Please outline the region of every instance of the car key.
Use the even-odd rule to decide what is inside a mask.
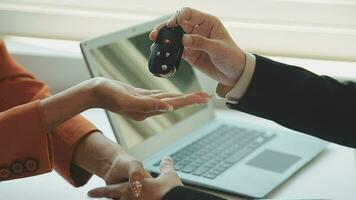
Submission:
[[[151,52],[149,56],[148,62],[149,70],[154,76],[160,77],[169,78],[173,76],[178,69],[181,59],[184,48],[182,44],[182,39],[184,32],[181,26],[177,26],[172,28],[167,28],[169,27],[165,26],[159,31],[156,41],[152,44],[151,48]]]

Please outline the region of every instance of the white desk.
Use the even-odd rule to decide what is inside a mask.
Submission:
[[[331,144],[322,154],[310,163],[270,194],[268,198],[280,198],[296,199],[315,198],[342,199],[344,200],[356,198],[356,168],[355,153],[354,149],[348,148],[335,144]],[[37,200],[41,199],[60,200],[78,200],[89,199],[86,195],[87,191],[94,187],[104,185],[103,181],[96,177],[93,177],[88,184],[80,188],[75,188],[70,185],[56,173],[52,173],[29,178],[2,182],[0,184],[0,200]],[[110,138],[114,140],[113,134],[104,112],[100,109],[96,109],[85,112],[84,116],[90,120]],[[242,114],[236,112],[236,115],[246,117]],[[269,121],[267,125],[274,126]]]

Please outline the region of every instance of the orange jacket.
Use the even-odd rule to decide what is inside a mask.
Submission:
[[[47,86],[35,78],[21,67],[7,52],[4,42],[0,39],[0,181],[31,176],[50,172],[53,168],[68,181],[75,186],[80,186],[85,184],[91,176],[88,172],[71,163],[72,154],[79,141],[88,134],[97,130],[92,124],[79,115],[65,122],[50,133],[45,132],[42,123],[41,108],[39,103],[39,99],[44,98],[50,95]]]

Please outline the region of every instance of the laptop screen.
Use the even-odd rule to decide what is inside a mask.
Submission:
[[[179,68],[173,77],[169,79],[159,78],[152,75],[148,69],[148,59],[152,42],[148,39],[149,32],[134,36],[111,43],[107,45],[92,49],[90,53],[92,57],[95,61],[96,69],[100,76],[121,81],[136,87],[148,89],[163,90],[172,93],[188,93],[198,91],[202,91],[192,67],[186,62],[183,59]],[[120,143],[124,144],[127,148],[131,148],[149,138],[160,133],[193,114],[203,109],[206,106],[198,105],[194,105],[188,107],[182,108],[176,111],[148,118],[143,121],[136,121],[114,114],[111,120],[120,130],[115,132],[119,134]]]

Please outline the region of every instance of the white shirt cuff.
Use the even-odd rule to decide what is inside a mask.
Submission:
[[[221,98],[227,100],[225,101],[233,104],[237,104],[240,99],[242,99],[242,98],[247,90],[253,76],[255,68],[256,62],[256,57],[253,55],[249,53],[245,53],[246,55],[246,63],[243,71],[239,79],[236,83],[234,87],[227,93],[226,93],[225,97],[220,96],[222,86],[219,83],[216,89],[216,92],[217,96]]]

